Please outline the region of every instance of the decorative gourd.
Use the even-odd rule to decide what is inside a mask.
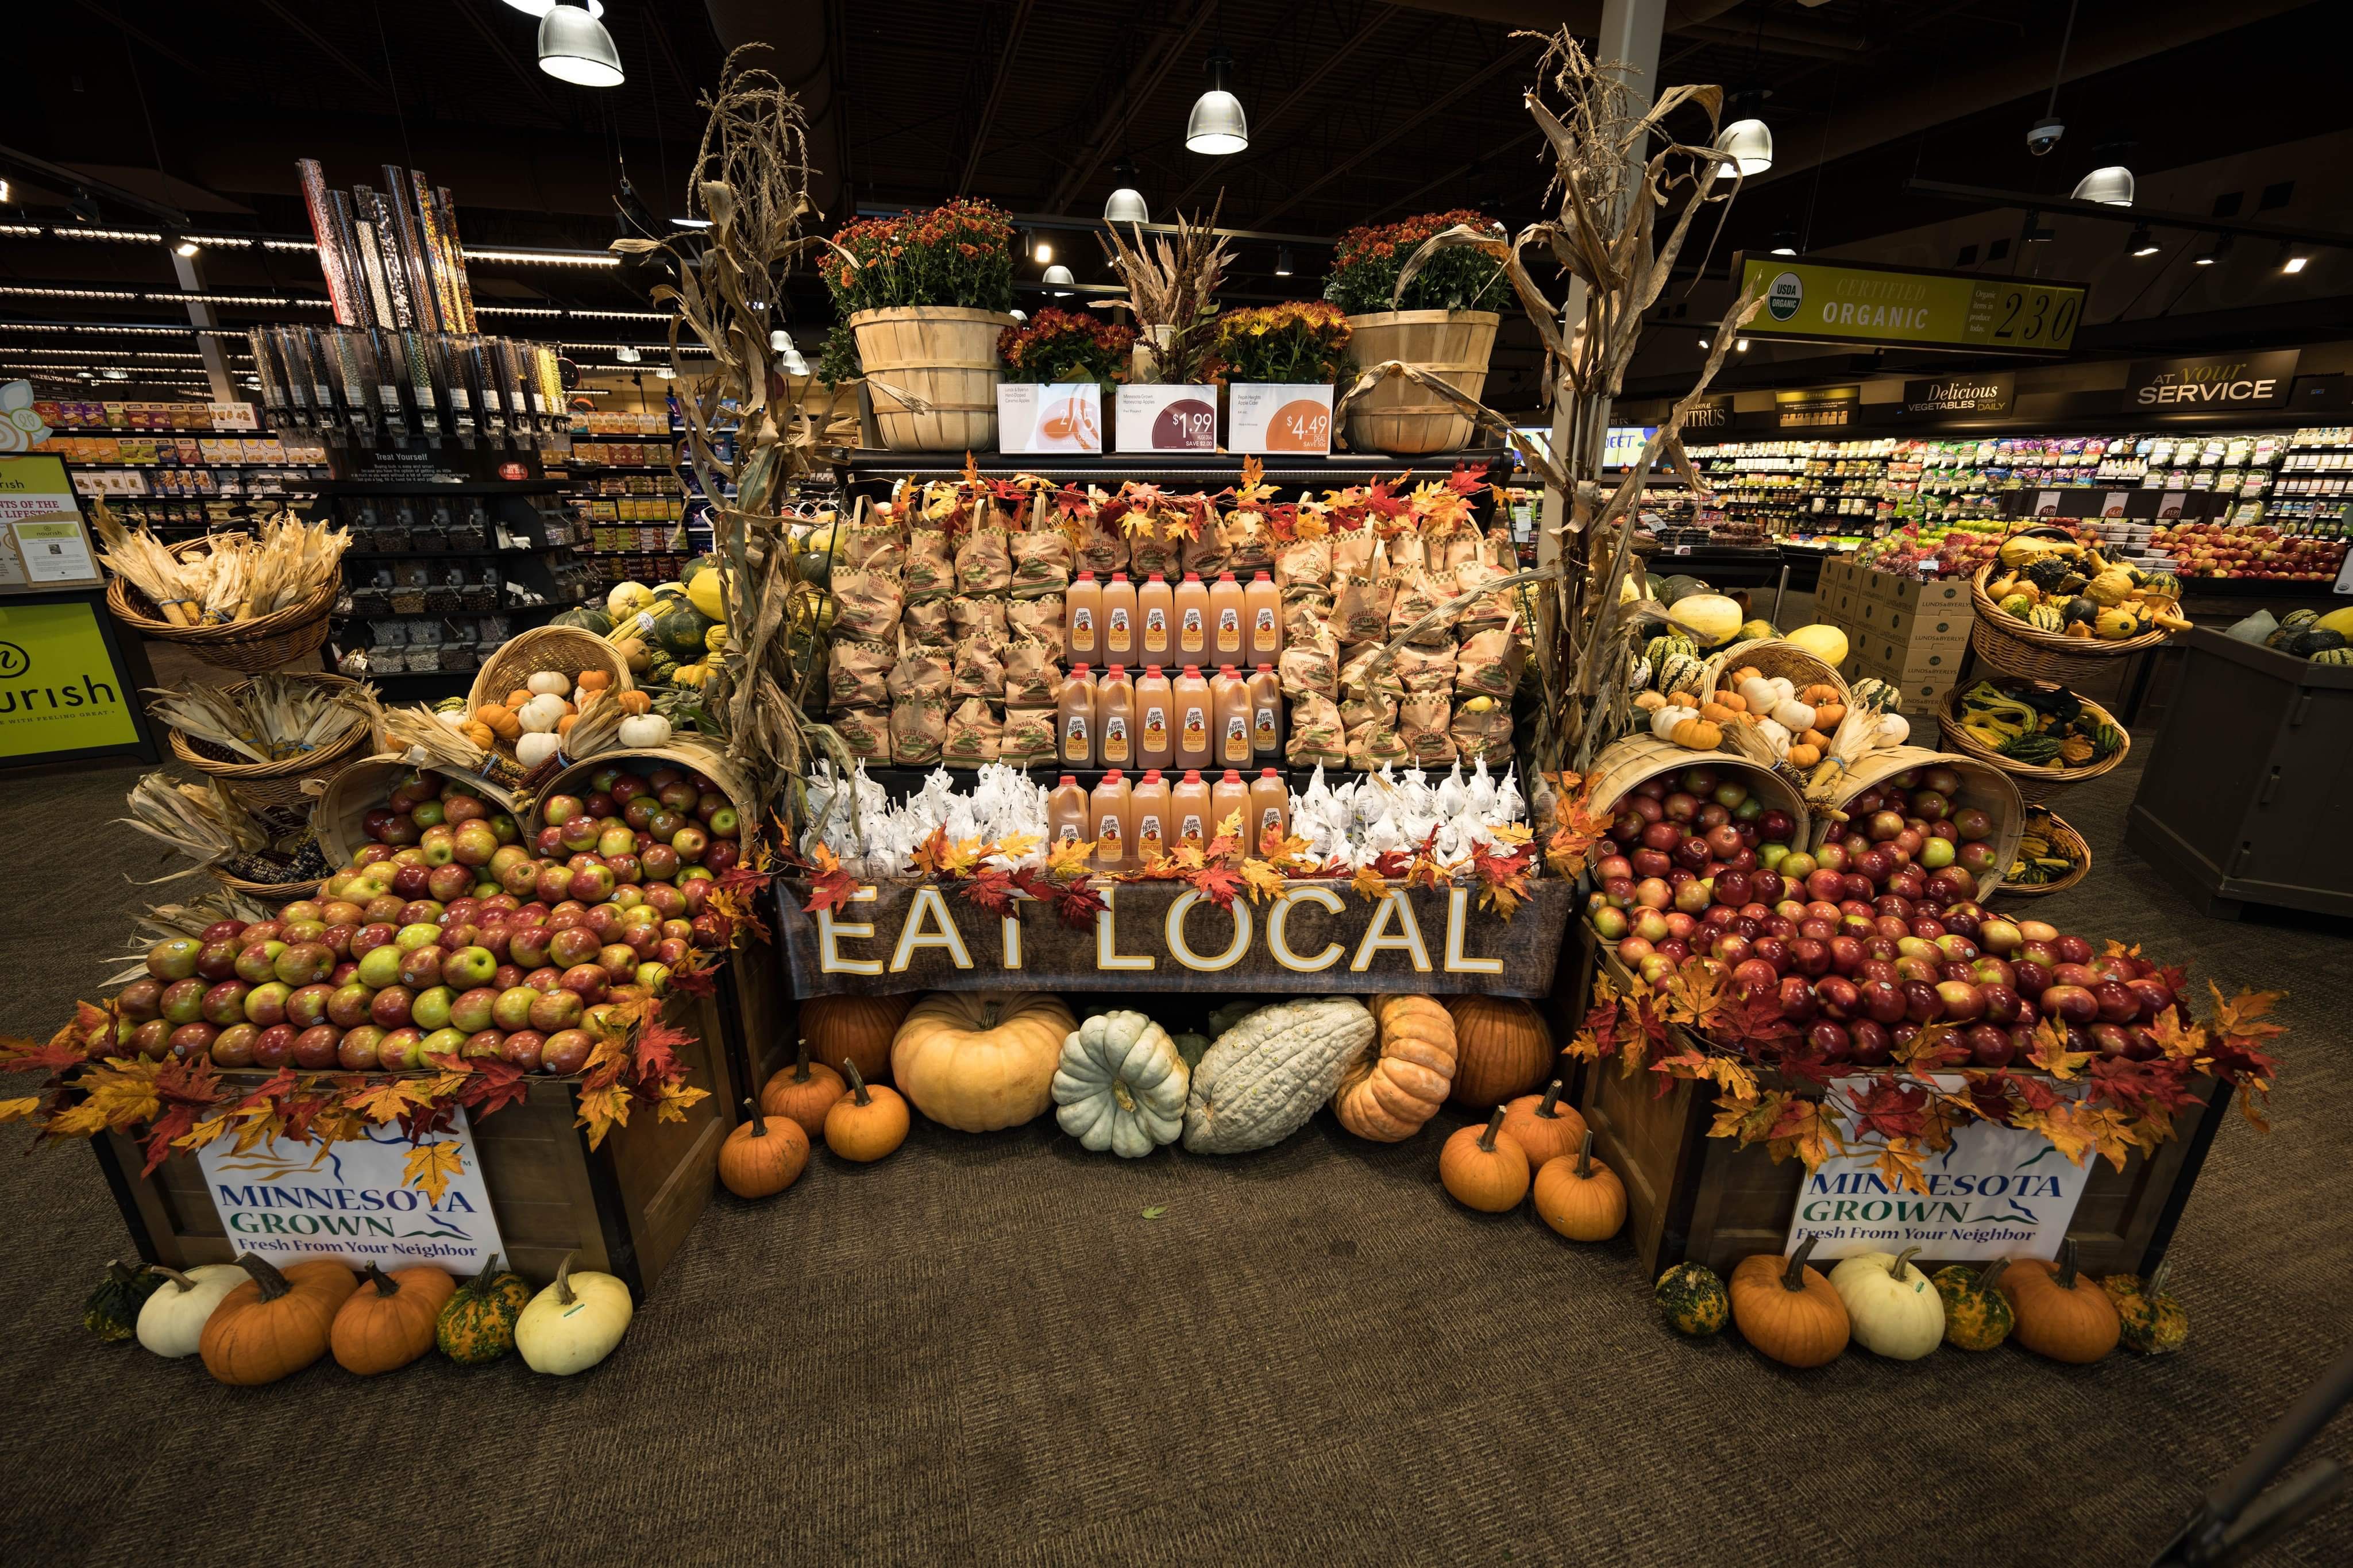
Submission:
[[[516,715],[522,730],[530,733],[553,733],[558,722],[568,710],[568,706],[562,698],[550,694],[533,695],[522,705]]]
[[[1881,748],[1903,745],[1909,738],[1910,725],[1902,714],[1891,711],[1881,714],[1873,734],[1874,744]]]
[[[1540,1097],[1532,1093],[1512,1100],[1504,1107],[1504,1131],[1514,1138],[1527,1152],[1532,1164],[1539,1169],[1549,1160],[1577,1152],[1587,1132],[1587,1122],[1578,1111],[1558,1102],[1563,1081],[1554,1079]]]
[[[902,1144],[911,1125],[907,1105],[899,1094],[887,1087],[867,1085],[854,1062],[846,1064],[850,1093],[837,1101],[828,1111],[822,1133],[829,1149],[839,1157],[860,1163],[871,1163],[886,1156]]]
[[[1220,1034],[1191,1073],[1185,1119],[1184,1147],[1194,1153],[1239,1153],[1274,1145],[1303,1126],[1333,1094],[1351,1061],[1373,1042],[1377,1032],[1371,1014],[1355,999],[1335,996],[1283,1002],[1254,1010]]]
[[[926,996],[908,1013],[897,1029],[891,1051],[892,1076],[902,1092],[930,1120],[965,1131],[982,1132],[1022,1124],[1043,1113],[1051,1101],[1051,1087],[1064,1041],[1078,1024],[1060,999],[1046,993],[945,992]]]
[[[1864,677],[1854,681],[1850,688],[1850,695],[1854,703],[1870,710],[1884,713],[1895,712],[1900,705],[1901,691],[1888,682],[1874,677]]]
[[[322,1259],[290,1265],[282,1272],[262,1258],[248,1252],[236,1261],[251,1278],[225,1295],[207,1321],[200,1337],[198,1351],[207,1370],[221,1383],[243,1387],[268,1384],[311,1364],[327,1352],[331,1325],[339,1309],[357,1287],[358,1278],[343,1263]]]
[[[1938,1269],[1930,1279],[1944,1304],[1946,1342],[1964,1351],[1983,1351],[1997,1347],[2010,1336],[2015,1322],[2009,1302],[1995,1287],[2009,1260],[1998,1258],[1974,1274],[1960,1264]]]
[[[644,716],[651,711],[651,696],[643,690],[631,689],[620,692],[616,700],[624,713],[632,716]]]
[[[532,1294],[527,1284],[518,1274],[500,1270],[498,1255],[493,1254],[475,1279],[461,1283],[440,1310],[436,1322],[436,1341],[443,1354],[461,1364],[483,1364],[501,1357],[512,1348],[514,1321]]]
[[[2177,1352],[2189,1336],[2186,1312],[2173,1297],[2161,1290],[2167,1266],[2161,1264],[2156,1275],[2146,1283],[2136,1274],[2111,1275],[2101,1281],[2103,1289],[2118,1310],[2122,1342],[2139,1353],[2155,1355]]]
[[[744,1103],[750,1118],[737,1125],[722,1143],[718,1157],[718,1175],[726,1189],[738,1197],[754,1198],[772,1195],[789,1187],[804,1169],[811,1151],[807,1136],[797,1122],[781,1115],[771,1116],[748,1098]]]
[[[522,728],[513,710],[502,705],[486,704],[476,709],[473,718],[499,738],[513,742],[521,736]]]
[[[795,1066],[774,1073],[763,1088],[759,1105],[764,1113],[788,1119],[798,1125],[808,1139],[821,1136],[827,1112],[847,1091],[846,1080],[836,1070],[821,1062],[812,1062],[807,1039],[797,1042]]]
[[[1654,1286],[1653,1298],[1670,1327],[1687,1337],[1705,1337],[1719,1332],[1729,1318],[1729,1302],[1723,1281],[1711,1270],[1696,1262],[1683,1262],[1664,1270]]]
[[[558,671],[537,671],[526,678],[525,689],[535,695],[552,695],[565,698],[570,694],[572,683],[569,678]]]
[[[336,1310],[330,1331],[330,1343],[336,1363],[356,1375],[375,1375],[406,1366],[434,1346],[438,1314],[455,1292],[456,1280],[444,1270],[429,1265],[401,1268],[387,1276],[371,1262],[358,1285]]]
[[[1712,696],[1712,701],[1732,712],[1746,712],[1747,705],[1746,700],[1734,690],[1726,689],[1715,691]]]
[[[1848,1256],[1832,1268],[1829,1279],[1846,1310],[1853,1339],[1869,1351],[1890,1359],[1913,1361],[1930,1353],[1945,1337],[1945,1316],[1941,1294],[1910,1260],[1921,1249],[1912,1247],[1897,1255],[1873,1251]]]
[[[1750,1255],[1736,1267],[1728,1287],[1732,1313],[1744,1337],[1764,1355],[1792,1367],[1809,1368],[1827,1363],[1843,1352],[1851,1333],[1846,1308],[1825,1277],[1807,1261],[1819,1238],[1810,1236],[1788,1258],[1770,1254]]]
[[[1769,716],[1794,734],[1810,730],[1815,726],[1816,710],[1811,707],[1793,698],[1775,705]]]
[[[2076,1363],[2097,1362],[2116,1348],[2121,1334],[2121,1320],[2116,1306],[2097,1282],[2077,1271],[2075,1244],[2072,1238],[2063,1242],[2058,1265],[2038,1258],[2012,1259],[1998,1282],[1998,1289],[2009,1301],[2016,1322],[2012,1337],[2027,1349],[2054,1360]]]
[[[1137,1011],[1116,1011],[1090,1016],[1065,1036],[1050,1086],[1060,1126],[1092,1152],[1110,1151],[1122,1158],[1139,1158],[1181,1136],[1190,1073],[1176,1041],[1157,1024]]]
[[[570,1376],[601,1362],[619,1342],[633,1318],[634,1304],[626,1282],[607,1273],[572,1270],[575,1253],[566,1255],[553,1283],[524,1305],[514,1327],[514,1344],[526,1364],[537,1373]]]
[[[196,1352],[205,1323],[222,1299],[250,1277],[235,1264],[201,1265],[184,1272],[154,1265],[148,1266],[149,1270],[164,1283],[150,1294],[137,1314],[136,1331],[140,1343],[156,1355],[177,1360]]]
[[[1582,1133],[1575,1155],[1561,1155],[1546,1162],[1535,1176],[1535,1206],[1541,1218],[1557,1233],[1574,1241],[1600,1241],[1614,1236],[1623,1226],[1629,1208],[1621,1181],[1609,1166],[1591,1156],[1592,1134],[1589,1130]]]
[[[1722,739],[1721,728],[1715,723],[1694,715],[1674,725],[1669,738],[1676,744],[1692,751],[1711,751],[1717,748]]]
[[[1785,754],[1795,740],[1788,730],[1767,716],[1756,721],[1756,732],[1771,746],[1776,753]]]
[[[1820,622],[1797,627],[1784,634],[1781,640],[1811,655],[1834,668],[1844,661],[1849,650],[1849,640],[1845,633],[1837,627]]]
[[[1676,655],[1696,658],[1697,645],[1688,637],[1672,631],[1651,638],[1644,647],[1643,655],[1653,666],[1662,670],[1666,660]]]
[[[1546,1079],[1555,1062],[1556,1051],[1551,1033],[1544,1018],[1525,1000],[1461,994],[1444,999],[1456,1028],[1457,1058],[1451,1098],[1455,1103],[1481,1110],[1530,1090]]]
[[[1667,699],[1663,694],[1653,690],[1640,692],[1633,700],[1633,706],[1645,714],[1654,714],[1667,705]]]
[[[1735,689],[1748,704],[1750,710],[1769,717],[1775,709],[1795,699],[1794,684],[1784,678],[1767,677],[1750,671],[1738,680]]]
[[[812,998],[800,1003],[799,1028],[810,1046],[812,1058],[839,1071],[845,1059],[853,1063],[871,1084],[889,1080],[894,1038],[914,999],[905,994],[866,996],[843,994]]]
[[[1846,705],[1832,701],[1817,705],[1814,710],[1816,729],[1826,733],[1834,732],[1839,724],[1842,722],[1847,713]]]
[[[1737,602],[1717,594],[1696,593],[1674,600],[1667,616],[1670,624],[1688,632],[1700,646],[1712,647],[1726,642],[1736,636],[1745,619]]]
[[[1671,701],[1652,711],[1651,721],[1651,731],[1657,739],[1672,740],[1676,728],[1686,721],[1695,721],[1697,718],[1696,709]]]
[[[1714,700],[1702,704],[1698,710],[1699,718],[1703,721],[1722,727],[1741,721],[1744,714]]]
[[[134,1336],[145,1302],[160,1289],[163,1279],[145,1271],[143,1268],[116,1260],[109,1263],[107,1273],[84,1302],[83,1325],[103,1341],[113,1342],[129,1341]]]
[[[1377,1046],[1350,1061],[1330,1102],[1342,1127],[1357,1136],[1379,1142],[1399,1142],[1420,1130],[1449,1095],[1455,1069],[1458,1046],[1453,1017],[1438,1000],[1417,994],[1388,994],[1377,999],[1373,1006],[1379,1037]]]
[[[581,671],[575,683],[584,707],[586,700],[586,695],[609,689],[613,679],[610,671],[599,668]]]
[[[1812,767],[1820,762],[1822,754],[1820,747],[1812,744],[1800,743],[1788,746],[1786,754],[1786,760],[1791,766],[1802,769]]]
[[[1658,665],[1655,683],[1662,691],[1695,691],[1701,689],[1704,672],[1703,662],[1692,654],[1680,653],[1672,656]]]
[[[1480,1212],[1503,1213],[1515,1207],[1527,1194],[1530,1186],[1529,1160],[1520,1144],[1501,1131],[1504,1111],[1498,1106],[1484,1127],[1465,1126],[1453,1132],[1442,1146],[1439,1164],[1440,1180],[1447,1192],[1459,1202]]]
[[[530,732],[522,735],[513,742],[517,760],[526,770],[536,768],[561,752],[563,736],[560,732]]]

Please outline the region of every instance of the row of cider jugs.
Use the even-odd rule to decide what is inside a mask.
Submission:
[[[1246,587],[1229,571],[1206,586],[1197,573],[1187,572],[1173,587],[1155,571],[1139,587],[1123,573],[1113,573],[1107,583],[1098,583],[1092,572],[1082,571],[1065,592],[1065,663],[1111,665],[1229,663],[1243,667],[1276,661],[1282,646],[1280,591],[1268,572],[1259,571]]]
[[[1230,662],[1212,679],[1204,679],[1198,665],[1187,664],[1172,682],[1158,664],[1146,665],[1141,679],[1131,679],[1124,666],[1113,664],[1098,678],[1087,663],[1079,662],[1066,675],[1057,693],[1057,757],[1063,767],[1243,767],[1281,762],[1282,694],[1273,665],[1261,662],[1247,679]]]
[[[1206,851],[1229,816],[1238,822],[1236,859],[1282,842],[1287,834],[1289,793],[1275,767],[1265,767],[1255,779],[1246,781],[1239,769],[1228,768],[1215,783],[1205,782],[1199,770],[1188,768],[1173,786],[1157,768],[1149,769],[1132,785],[1121,769],[1111,769],[1092,791],[1082,788],[1073,775],[1063,774],[1048,798],[1049,830],[1056,842],[1091,839],[1094,845],[1091,862],[1098,871],[1115,872],[1139,868],[1187,844]]]

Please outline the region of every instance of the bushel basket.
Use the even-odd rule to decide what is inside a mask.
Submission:
[[[866,387],[884,447],[889,449],[955,452],[993,450],[997,434],[996,391],[1001,375],[997,341],[1005,329],[1018,324],[1011,316],[980,310],[942,306],[903,306],[854,312],[848,320],[856,339]]]
[[[167,731],[174,752],[190,767],[215,779],[251,812],[284,817],[287,823],[308,816],[315,790],[303,787],[313,781],[323,783],[374,743],[369,723],[359,712],[353,712],[350,725],[342,736],[299,756],[276,761],[256,762],[220,745],[172,730]],[[322,672],[290,677],[332,689],[358,690],[360,683],[344,677]]]
[[[1501,317],[1492,311],[1426,310],[1375,312],[1345,318],[1351,331],[1350,351],[1357,365],[1366,369],[1388,361],[1404,362],[1438,377],[1474,402],[1481,397]],[[1410,455],[1459,450],[1471,445],[1477,427],[1467,414],[1432,390],[1407,377],[1391,374],[1345,404],[1347,445],[1356,451]]]
[[[206,662],[250,675],[271,671],[313,653],[327,641],[332,613],[341,590],[340,576],[330,576],[308,599],[248,620],[184,626],[170,622],[146,595],[120,576],[111,576],[107,590],[108,607],[116,619],[141,636],[174,644]],[[213,549],[210,535],[171,545],[173,555],[185,560]]]
[[[1947,749],[1999,769],[2013,782],[2022,798],[2030,802],[2046,802],[2060,791],[2113,771],[2129,754],[2130,734],[2100,705],[2076,694],[2084,710],[2117,731],[2124,742],[2109,756],[2075,766],[2044,766],[2020,762],[1988,747],[1960,723],[1958,709],[1968,688],[1956,685],[1941,702],[1936,715]]]

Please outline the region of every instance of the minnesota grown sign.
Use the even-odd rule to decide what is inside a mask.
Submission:
[[[1743,330],[1750,337],[1795,341],[1939,348],[2028,355],[2058,355],[2069,352],[2084,307],[2085,286],[2039,279],[1905,268],[1858,262],[1820,263],[1741,255],[1735,259],[1735,273],[1743,289],[1761,293],[1764,304]]]

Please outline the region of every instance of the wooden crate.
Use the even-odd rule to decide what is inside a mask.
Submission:
[[[723,1023],[712,1001],[675,998],[670,1020],[693,1036],[678,1052],[691,1068],[688,1084],[712,1091],[679,1121],[663,1121],[642,1107],[592,1151],[577,1121],[577,1079],[534,1079],[526,1099],[471,1124],[475,1149],[512,1267],[535,1284],[551,1279],[567,1252],[580,1252],[579,1267],[617,1275],[641,1301],[674,1257],[712,1193],[719,1147],[733,1121],[721,1111],[743,1096],[722,1044]],[[142,1259],[179,1268],[233,1260],[237,1249],[225,1234],[193,1154],[175,1154],[146,1177],[141,1144],[117,1132],[92,1141],[92,1146]],[[224,1083],[257,1085],[269,1075],[257,1071],[226,1071]]]
[[[1716,1088],[1680,1079],[1665,1096],[1656,1094],[1659,1076],[1646,1070],[1621,1077],[1616,1061],[1603,1061],[1587,1070],[1578,1105],[1594,1134],[1596,1153],[1620,1176],[1628,1196],[1627,1232],[1647,1279],[1678,1262],[1691,1259],[1725,1276],[1745,1256],[1781,1252],[1808,1171],[1794,1158],[1776,1164],[1762,1145],[1738,1149],[1732,1140],[1709,1138]],[[2181,1212],[2228,1106],[2230,1085],[2208,1079],[2202,1101],[2176,1114],[2175,1135],[2153,1159],[2135,1151],[2121,1172],[2092,1156],[2086,1187],[2068,1227],[2084,1268],[2095,1274],[2137,1272],[2147,1276],[2162,1261]],[[1607,951],[1600,963],[1621,990],[1636,983]],[[1925,1270],[1957,1259],[1921,1258]],[[1787,1087],[1762,1074],[1767,1087]]]

